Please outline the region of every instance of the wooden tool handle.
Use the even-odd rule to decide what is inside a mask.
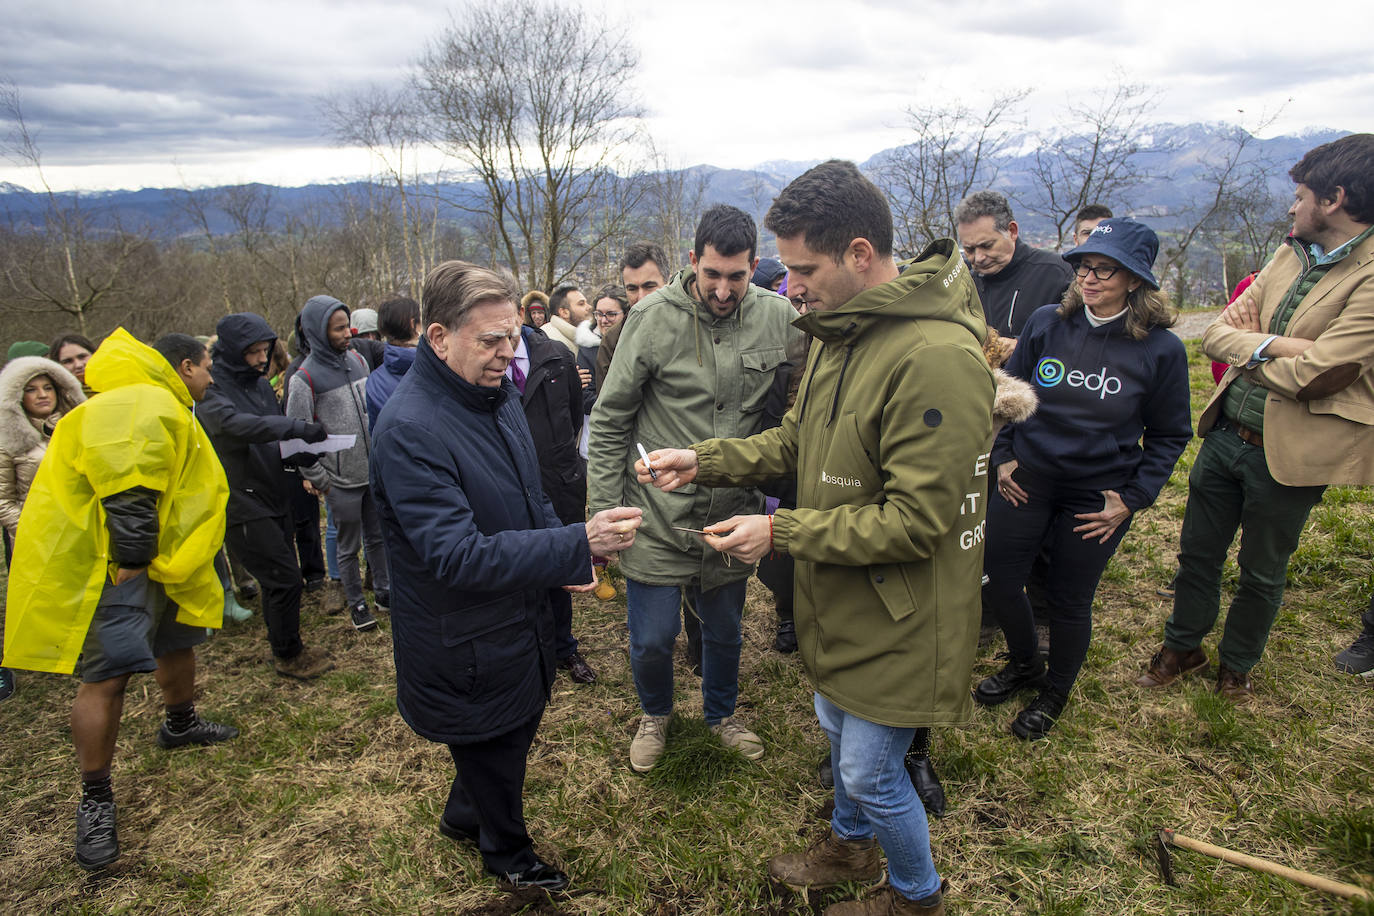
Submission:
[[[1349,898],[1374,900],[1374,895],[1363,888],[1292,868],[1261,858],[1234,851],[1182,835],[1167,829],[1160,832],[1166,843],[1198,852],[1261,872],[1274,875],[1326,892]]]

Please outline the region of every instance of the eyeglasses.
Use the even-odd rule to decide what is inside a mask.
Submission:
[[[607,320],[609,321],[618,319],[623,313],[620,311],[598,311],[593,312],[594,318],[598,320]]]
[[[1107,281],[1118,271],[1122,269],[1120,265],[1114,266],[1104,266],[1090,267],[1080,262],[1074,269],[1075,275],[1080,279],[1085,279],[1090,272],[1100,281]]]

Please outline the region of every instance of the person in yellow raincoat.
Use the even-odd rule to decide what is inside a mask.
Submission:
[[[84,787],[77,813],[76,859],[86,869],[103,868],[119,856],[110,774],[125,688],[132,672],[153,672],[165,698],[166,716],[156,738],[162,748],[214,743],[236,737],[237,729],[203,720],[194,710],[195,646],[222,623],[223,593],[212,562],[223,540],[228,486],[219,459],[192,410],[212,382],[207,348],[187,335],[171,334],[149,347],[120,328],[107,338],[86,366],[86,381],[98,393],[59,420],[22,512],[8,589],[4,650],[9,666],[30,670],[71,674],[80,655],[82,681],[72,708],[71,727]]]

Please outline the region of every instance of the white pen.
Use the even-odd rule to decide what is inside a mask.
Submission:
[[[652,468],[649,457],[642,443],[637,442],[636,446],[643,461],[650,474],[651,480],[657,480],[657,471]]]

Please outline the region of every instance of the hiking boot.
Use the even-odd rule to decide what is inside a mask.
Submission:
[[[365,601],[359,603],[349,611],[353,628],[360,632],[377,628],[377,621],[369,610]]]
[[[76,831],[75,858],[80,866],[89,870],[99,869],[114,862],[120,855],[117,837],[116,806],[113,801],[98,801],[92,798],[83,798],[78,807],[76,815]]]
[[[1177,571],[1167,584],[1156,588],[1155,593],[1160,597],[1172,600],[1175,596],[1178,574]]]
[[[1010,659],[1000,672],[981,680],[973,692],[974,699],[983,706],[995,706],[1004,702],[1023,689],[1038,688],[1043,684],[1046,668],[1044,661],[1038,655],[1031,660],[1023,662]]]
[[[14,673],[11,669],[4,667],[0,667],[0,701],[6,700],[13,695],[17,687],[17,683]]]
[[[328,579],[325,584],[323,594],[320,599],[320,606],[328,615],[338,615],[347,609],[347,602],[339,579]]]
[[[1169,686],[1181,678],[1207,666],[1208,660],[1204,650],[1200,646],[1186,651],[1176,650],[1163,645],[1152,658],[1147,672],[1136,680],[1137,685],[1151,689],[1157,689]]]
[[[475,844],[479,844],[480,828],[466,828],[451,824],[441,815],[439,822],[439,832],[446,837],[458,842],[469,842]]]
[[[325,587],[325,578],[322,576],[314,576],[306,579],[303,586],[303,590],[307,593],[314,593],[319,591]]]
[[[1245,700],[1253,695],[1254,689],[1247,672],[1238,672],[1221,662],[1219,666],[1217,680],[1214,690],[1217,694],[1235,701]]]
[[[826,751],[820,760],[817,767],[818,781],[821,786],[826,789],[834,789],[834,779],[833,766],[830,752]]]
[[[333,669],[335,665],[328,653],[322,650],[305,647],[295,656],[290,658],[274,658],[275,671],[281,676],[301,680],[312,680]]]
[[[645,714],[641,718],[637,732],[630,745],[629,756],[632,768],[637,772],[644,773],[650,771],[656,764],[666,746],[666,731],[669,715],[657,716]]]
[[[1335,657],[1334,662],[1336,670],[1342,673],[1357,675],[1374,680],[1374,632],[1364,632],[1354,643]]]
[[[1046,686],[1029,705],[1018,714],[1011,726],[1011,730],[1017,737],[1027,740],[1035,740],[1045,738],[1060,716],[1067,701],[1067,697]]]
[[[206,721],[196,712],[192,725],[183,731],[173,731],[164,719],[156,738],[157,744],[165,750],[190,745],[208,745],[234,739],[240,734],[236,727]]]
[[[718,724],[709,726],[711,732],[717,736],[725,746],[735,749],[749,759],[754,760],[760,759],[764,754],[764,747],[758,736],[738,722],[734,716],[723,718]]]
[[[259,596],[260,590],[257,582],[252,579],[249,579],[237,588],[238,597],[244,601],[251,601]]]
[[[944,916],[946,911],[943,904],[944,881],[940,891],[920,900],[910,900],[888,885],[876,888],[857,900],[833,904],[824,911],[824,916]]]
[[[380,590],[374,590],[374,604],[378,611],[382,611],[389,612],[391,605],[391,597],[389,589],[382,589]]]
[[[783,654],[791,654],[798,651],[798,646],[794,620],[790,619],[779,619],[772,648],[776,651]]]
[[[872,884],[882,881],[884,873],[879,857],[879,849],[876,839],[872,837],[848,840],[842,839],[831,829],[804,851],[779,855],[769,860],[768,871],[771,878],[794,890],[830,887],[849,882]]]

